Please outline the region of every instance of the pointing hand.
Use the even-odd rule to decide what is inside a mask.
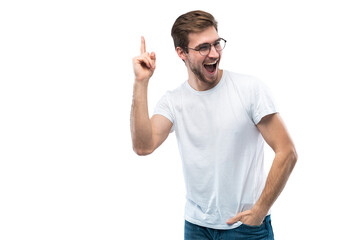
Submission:
[[[156,67],[156,57],[154,52],[149,53],[147,52],[146,51],[145,41],[144,37],[141,37],[141,42],[140,55],[136,57],[133,58],[133,64],[135,76],[135,80],[138,81],[148,81],[151,77],[153,74]]]

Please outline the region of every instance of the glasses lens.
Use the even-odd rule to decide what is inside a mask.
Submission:
[[[216,50],[220,50],[224,49],[226,43],[224,39],[220,39],[219,41],[215,43],[215,46]]]
[[[208,55],[210,51],[211,47],[211,45],[209,44],[205,46],[202,46],[199,50],[200,54],[204,56]]]
[[[218,41],[213,44],[215,49],[218,51],[220,51],[224,49],[226,44],[226,41],[223,39],[219,39]],[[210,44],[203,46],[197,51],[199,51],[201,55],[206,56],[210,53],[212,45]]]
[[[223,39],[222,38],[220,43],[223,50],[224,49],[226,45],[226,41]]]

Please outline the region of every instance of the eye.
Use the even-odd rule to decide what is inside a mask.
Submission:
[[[203,45],[205,46],[201,46],[197,49],[200,51],[207,51],[209,49],[209,45]]]
[[[220,41],[216,41],[214,44],[214,46],[216,49],[220,47],[221,46]]]

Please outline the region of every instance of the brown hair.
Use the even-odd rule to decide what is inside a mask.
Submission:
[[[203,31],[209,27],[214,26],[217,32],[217,22],[211,14],[200,10],[192,11],[184,14],[178,17],[173,25],[171,32],[172,37],[174,41],[175,48],[180,47],[187,52],[187,47],[189,43],[188,37],[189,33],[197,33]]]

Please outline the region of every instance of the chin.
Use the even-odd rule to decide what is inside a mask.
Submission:
[[[203,77],[204,75],[204,80],[209,83],[213,84],[213,83],[217,82],[219,74],[219,72],[217,68],[212,74],[208,74],[208,72],[204,72]]]
[[[219,75],[219,71],[220,71],[218,67],[219,65],[219,60],[217,60],[215,64],[207,63],[209,64],[204,64],[200,67],[196,68],[192,68],[192,66],[190,66],[190,70],[193,72],[197,79],[206,84],[211,86],[212,85],[216,84],[219,79],[218,80]]]

